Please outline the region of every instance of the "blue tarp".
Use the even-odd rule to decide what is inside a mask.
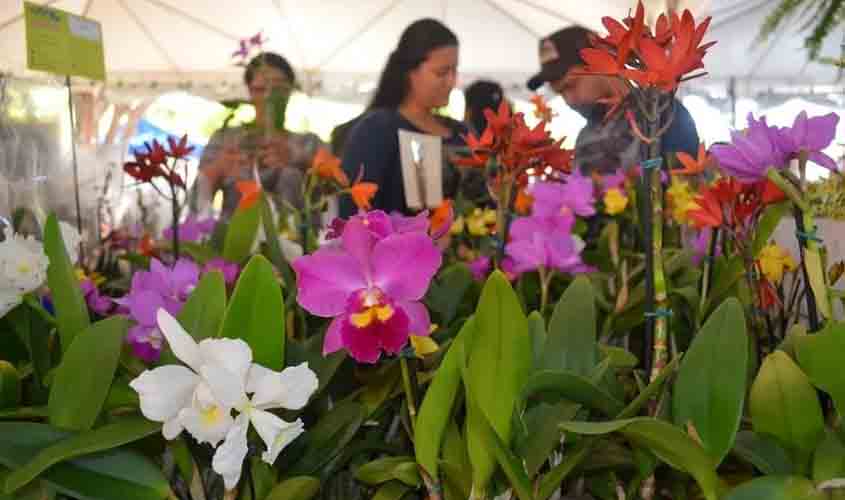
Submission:
[[[129,152],[133,155],[138,148],[143,152],[146,152],[145,143],[151,143],[155,140],[167,147],[167,138],[173,136],[179,139],[182,134],[169,132],[153,124],[145,119],[141,119],[138,124],[136,134],[129,140]],[[189,135],[188,141],[188,145],[195,147],[189,156],[198,160],[200,157],[205,146],[192,141]]]

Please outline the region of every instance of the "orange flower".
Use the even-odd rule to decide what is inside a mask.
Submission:
[[[543,96],[539,94],[536,94],[531,97],[531,102],[535,105],[534,113],[535,117],[544,122],[550,122],[555,115],[551,108],[548,105]]]
[[[311,168],[309,172],[314,175],[326,180],[333,180],[343,187],[348,187],[349,180],[345,173],[341,168],[341,160],[332,154],[325,148],[320,148],[317,152],[313,159]]]
[[[260,185],[257,181],[251,180],[245,180],[236,182],[236,188],[241,195],[237,209],[239,211],[248,209],[255,205],[261,194],[262,190]]]
[[[673,170],[671,174],[678,175],[697,175],[703,172],[705,169],[709,160],[709,156],[706,150],[704,143],[701,143],[698,150],[697,158],[695,159],[690,155],[684,152],[680,152],[676,153],[677,158],[684,167],[683,169]]]
[[[692,209],[687,211],[687,217],[692,221],[694,226],[698,229],[710,228],[718,228],[723,224],[724,220],[722,206],[713,190],[706,190],[694,200],[698,208]]]
[[[348,191],[353,201],[358,208],[364,210],[369,210],[371,207],[371,200],[375,195],[378,190],[378,185],[370,182],[358,182],[350,187]]]
[[[144,256],[151,257],[156,255],[157,251],[155,246],[155,242],[149,233],[145,233],[141,239],[139,243],[138,253]]]
[[[520,189],[517,194],[514,204],[515,210],[520,214],[525,215],[529,213],[533,204],[534,200],[533,196],[527,193],[525,189]]]
[[[437,234],[444,233],[450,229],[454,218],[454,214],[451,200],[445,199],[433,212],[430,221],[430,232],[433,234]]]

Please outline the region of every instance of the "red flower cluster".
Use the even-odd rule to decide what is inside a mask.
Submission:
[[[713,185],[704,189],[695,201],[699,208],[690,210],[688,215],[697,229],[726,227],[734,230],[746,228],[757,218],[766,206],[785,200],[785,194],[771,181],[767,180],[749,184],[742,183],[733,178],[721,178]]]
[[[495,158],[499,165],[498,178],[516,179],[520,182],[527,181],[526,171],[530,169],[541,172],[550,167],[557,172],[570,173],[572,165],[573,151],[562,148],[563,140],[555,141],[546,129],[546,122],[542,121],[532,129],[527,126],[522,113],[512,114],[507,103],[503,101],[496,114],[490,109],[484,110],[488,125],[479,139],[472,132],[464,138],[472,153],[471,157],[458,159],[456,163],[466,166],[485,167],[491,158]]]
[[[124,164],[124,171],[132,177],[141,182],[151,182],[156,178],[163,178],[169,183],[181,187],[185,187],[184,179],[175,171],[175,162],[169,165],[169,160],[177,160],[184,159],[194,150],[193,146],[187,146],[187,134],[177,141],[174,137],[168,137],[169,150],[164,148],[157,140],[153,140],[152,144],[146,143],[146,153],[138,152],[134,154],[135,160]]]
[[[686,9],[681,16],[674,12],[669,15],[663,14],[658,18],[654,34],[645,23],[644,7],[640,0],[634,17],[628,17],[621,22],[606,16],[602,21],[609,34],[605,37],[593,39],[594,48],[585,48],[580,53],[586,64],[584,73],[618,76],[637,84],[641,88],[656,87],[667,92],[673,92],[686,75],[703,67],[703,58],[707,51],[715,42],[701,44],[710,23],[710,16],[697,25],[690,11]]]

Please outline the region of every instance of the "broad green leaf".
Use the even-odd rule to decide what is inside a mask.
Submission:
[[[36,456],[20,467],[15,469],[7,478],[5,487],[6,493],[11,493],[30,482],[52,465],[81,456],[112,449],[138,440],[160,431],[162,424],[149,421],[141,417],[128,417],[91,431],[84,432],[71,436],[41,450]]]
[[[437,465],[440,452],[440,447],[448,424],[451,420],[452,411],[460,385],[461,377],[461,368],[465,361],[464,346],[464,339],[470,337],[474,334],[474,321],[471,317],[464,325],[443,359],[435,375],[420,407],[416,422],[414,437],[416,459],[419,464],[432,479],[438,477],[438,469]]]
[[[730,291],[744,276],[745,268],[744,263],[740,255],[732,257],[720,257],[716,259],[713,272],[713,283],[708,294],[707,310],[711,310],[715,305],[720,303],[724,295]]]
[[[638,358],[633,354],[622,348],[604,345],[599,345],[600,352],[604,359],[610,359],[610,366],[617,369],[634,369],[639,363]]]
[[[43,390],[45,376],[51,368],[50,327],[31,307],[23,306],[14,309],[7,314],[5,318],[11,323],[21,341],[26,347],[33,365],[33,371],[37,385]]]
[[[218,337],[226,308],[226,286],[222,273],[214,271],[203,275],[197,286],[193,291],[178,315],[178,321],[193,338],[198,342],[204,338]]]
[[[485,417],[504,443],[511,443],[513,415],[519,392],[532,370],[532,350],[527,319],[514,292],[505,276],[497,270],[489,278],[483,289],[475,317],[475,332],[467,346],[467,353],[470,357],[464,378],[468,394],[472,392],[475,404],[469,404],[467,439],[474,471],[474,484],[479,491],[484,491],[495,469],[495,459],[484,443],[481,418]]]
[[[535,368],[540,366],[540,361],[544,351],[547,340],[547,334],[544,317],[537,311],[533,311],[528,317],[529,331],[532,341],[532,348],[534,364]]]
[[[789,330],[785,339],[777,348],[785,352],[794,360],[798,361],[798,356],[796,351],[798,339],[805,337],[808,334],[806,326],[801,324],[794,324]]]
[[[46,482],[61,493],[76,498],[104,500],[163,500],[171,495],[168,483],[160,468],[147,458],[133,451],[122,449],[115,449],[108,451],[76,458],[53,465],[40,475],[40,479]],[[47,425],[25,422],[0,422],[0,464],[14,469],[22,466],[36,457],[40,451],[73,435]]]
[[[184,482],[188,485],[192,484],[194,476],[194,471],[195,463],[190,449],[187,444],[186,439],[191,439],[184,435],[182,435],[167,443],[168,451],[172,454],[175,464]]]
[[[252,484],[240,490],[237,500],[265,500],[277,482],[277,471],[269,464],[261,460],[260,456],[254,456],[249,458],[249,470],[252,480]]]
[[[572,373],[544,370],[535,373],[527,380],[522,389],[520,399],[524,401],[536,394],[553,394],[563,399],[583,405],[591,409],[597,410],[610,417],[615,417],[624,408],[624,404],[616,399],[589,379]]]
[[[783,351],[776,351],[765,358],[757,377],[751,388],[749,407],[754,431],[760,434],[767,434],[773,436],[791,453],[797,472],[805,470],[811,455],[822,438],[824,431],[823,417],[816,393],[807,377],[795,363]]]
[[[207,262],[216,258],[220,257],[214,249],[207,245],[188,241],[180,241],[180,248],[184,253],[188,255],[196,262],[201,265],[203,265]]]
[[[227,260],[241,264],[249,256],[257,235],[260,219],[260,205],[257,203],[249,208],[236,211],[229,221],[226,233],[223,250],[223,257]]]
[[[108,412],[120,408],[132,408],[137,409],[140,403],[138,393],[130,387],[128,379],[116,379],[110,388],[103,406],[103,411]]]
[[[382,365],[367,375],[367,379],[363,385],[360,397],[360,402],[364,404],[368,411],[368,415],[371,415],[379,410],[382,406],[390,397],[396,388],[400,386],[401,374],[400,365],[396,363]]]
[[[446,430],[442,445],[442,451],[443,461],[439,462],[439,466],[444,489],[448,500],[464,500],[469,498],[472,486],[472,470],[468,454],[467,446],[456,423],[451,421]]]
[[[814,481],[819,482],[826,481],[838,478],[845,478],[845,446],[840,438],[835,432],[828,430],[823,441],[819,445],[815,451],[813,459],[812,477]]]
[[[393,471],[394,479],[398,480],[405,484],[416,488],[421,486],[423,483],[419,471],[418,464],[412,460],[396,466]]]
[[[291,478],[281,482],[272,490],[265,500],[308,500],[314,497],[320,489],[320,481],[318,478],[309,476],[300,476]]]
[[[91,428],[99,415],[108,394],[118,363],[123,343],[128,327],[128,321],[120,316],[114,316],[93,324],[79,334],[66,352],[61,363],[57,368],[50,392],[48,404],[51,424],[57,427],[73,430],[87,430]]]
[[[87,306],[74,269],[74,264],[69,259],[56,216],[51,214],[47,219],[44,231],[44,250],[49,259],[49,264],[47,272],[47,281],[51,291],[53,304],[55,308],[62,351],[67,352],[75,337],[88,327],[90,323]]]
[[[562,433],[558,425],[561,421],[566,421],[574,419],[580,406],[569,402],[562,402],[555,404],[542,403],[528,409],[522,419],[525,429],[522,434],[522,438],[517,444],[516,449],[517,455],[523,458],[527,474],[532,477],[537,473],[556,447],[559,446]]]
[[[833,323],[823,331],[813,335],[807,335],[795,338],[794,342],[798,363],[814,385],[831,395],[840,414],[845,414],[845,377],[842,372],[842,356],[845,351],[845,323]]]
[[[831,318],[832,314],[831,304],[829,298],[824,267],[820,252],[816,244],[811,242],[804,251],[804,265],[812,292],[816,300],[816,306],[820,314],[825,318]]]
[[[255,255],[249,262],[240,275],[223,321],[221,336],[228,338],[241,338],[252,348],[254,362],[274,370],[280,370],[283,366],[285,358],[284,352],[285,344],[285,308],[280,286],[274,274],[272,265],[262,255]]]
[[[355,479],[369,485],[374,485],[381,484],[396,479],[396,469],[401,465],[409,463],[414,464],[414,457],[406,456],[390,456],[377,459],[360,466],[355,472]]]
[[[720,463],[731,448],[741,420],[746,390],[748,355],[748,343],[742,305],[734,297],[724,302],[710,317],[695,337],[681,364],[673,393],[673,416],[676,424],[685,429],[689,422],[694,426],[702,445],[716,462]]]
[[[303,475],[311,475],[319,473],[320,468],[329,462],[342,452],[355,436],[364,421],[366,414],[366,410],[361,404],[350,402],[336,406],[326,414],[300,438],[294,444],[304,448],[304,455],[284,471],[292,476]]]
[[[816,489],[813,483],[805,478],[792,476],[769,476],[758,478],[743,484],[729,492],[723,500],[824,500],[828,497]]]
[[[431,310],[437,313],[443,326],[450,324],[455,317],[465,295],[474,282],[468,267],[462,263],[457,263],[444,268],[433,281],[427,294],[425,301]]]
[[[582,276],[577,278],[567,289],[556,306],[550,321],[546,343],[539,365],[540,369],[567,371],[586,377],[598,362],[598,354],[596,338],[596,313],[594,291],[588,279]]]
[[[400,500],[410,493],[412,491],[410,487],[399,481],[392,481],[383,485],[374,495],[371,500]]]
[[[692,475],[696,480],[708,500],[715,500],[721,487],[719,478],[716,474],[716,464],[706,451],[681,430],[666,422],[652,418],[641,418],[603,422],[563,422],[560,427],[567,431],[587,435],[603,435],[619,431],[635,444],[649,449],[664,462],[674,468]]]
[[[508,445],[503,442],[489,423],[485,417],[481,415],[482,426],[481,427],[481,433],[488,449],[490,449],[507,477],[510,485],[516,493],[520,500],[533,500],[531,481],[526,474],[522,464],[511,452]]]
[[[4,360],[0,359],[0,409],[13,408],[17,408],[21,400],[21,378],[19,373],[15,366]]]
[[[737,434],[733,451],[739,457],[753,465],[762,473],[766,475],[787,475],[792,474],[794,468],[786,451],[772,438],[749,431],[742,431]]]
[[[753,254],[756,258],[761,251],[768,243],[782,219],[787,213],[791,206],[790,202],[783,202],[766,207],[756,227],[755,236],[753,246]]]

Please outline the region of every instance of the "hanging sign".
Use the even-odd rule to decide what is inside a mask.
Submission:
[[[30,69],[48,72],[64,76],[77,76],[95,80],[105,80],[105,70],[102,31],[100,23],[80,16],[46,6],[25,2],[24,7],[26,34],[27,65]]]

